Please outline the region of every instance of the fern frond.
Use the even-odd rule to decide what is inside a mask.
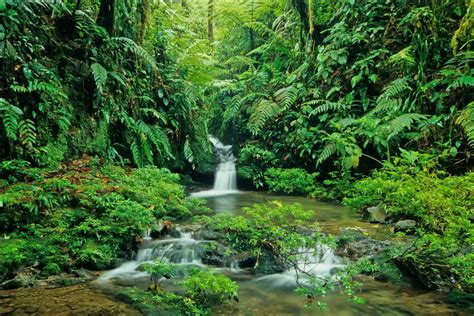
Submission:
[[[407,69],[411,69],[416,66],[416,63],[415,58],[413,55],[413,50],[412,46],[408,46],[397,53],[389,57],[389,62],[396,65],[399,65],[406,68]]]
[[[19,108],[11,104],[6,100],[0,97],[0,111],[2,119],[2,122],[4,126],[6,134],[9,139],[14,141],[18,139],[18,135],[19,121],[21,116],[23,115],[23,111]]]
[[[474,88],[474,77],[469,75],[464,75],[464,74],[460,76],[455,80],[447,87],[447,91],[450,91],[454,89],[467,88]]]
[[[461,111],[457,119],[456,118],[456,123],[461,126],[464,130],[465,133],[468,138],[469,144],[472,147],[474,147],[474,102],[470,102],[466,107],[466,108]]]
[[[140,46],[131,39],[130,38],[122,37],[114,37],[107,40],[107,41],[112,43],[116,43],[122,46],[123,49],[132,53],[136,56],[143,60],[146,63],[151,66],[155,69],[157,68],[155,58],[148,53],[144,48]]]
[[[167,136],[163,130],[157,126],[155,126],[151,128],[150,140],[154,143],[156,149],[164,159],[173,159],[174,157],[169,140]]]
[[[421,114],[413,113],[407,113],[397,117],[396,118],[389,122],[390,132],[390,136],[389,134],[388,139],[390,139],[396,136],[405,129],[407,129],[411,128],[414,122],[424,119],[426,119],[426,116]]]
[[[188,162],[193,163],[195,158],[194,159],[194,154],[192,149],[190,145],[189,139],[186,139],[185,143],[184,144],[184,154],[185,158]]]
[[[29,147],[33,147],[36,143],[36,129],[33,121],[29,119],[24,119],[26,120],[21,121],[18,128],[20,136],[21,142],[23,145],[27,145]]]
[[[135,139],[130,145],[130,151],[131,149],[133,159],[135,163],[138,167],[143,167],[144,165],[140,147]]]
[[[405,77],[394,80],[387,86],[385,87],[382,94],[378,97],[377,102],[378,103],[379,103],[383,100],[391,99],[392,98],[399,97],[404,93],[412,90],[410,83],[411,79],[408,77]]]
[[[91,69],[97,89],[100,94],[103,94],[107,81],[108,74],[107,70],[100,64],[98,63],[94,63],[91,65]]]
[[[263,99],[255,106],[254,111],[251,116],[249,120],[248,126],[253,135],[257,135],[264,126],[267,121],[271,118],[278,114],[280,110],[277,104],[271,100]]]
[[[290,87],[283,88],[277,91],[274,96],[276,101],[282,110],[285,110],[295,104],[298,99],[299,95],[299,89],[294,86],[288,86]]]
[[[310,114],[310,116],[315,115],[321,114],[330,111],[346,110],[346,105],[341,103],[335,102],[326,101],[326,102],[313,110]],[[311,100],[310,102],[304,103],[306,104],[310,104]]]
[[[319,166],[327,160],[337,152],[337,147],[335,143],[330,143],[326,145],[320,154],[316,162],[316,166],[318,167]]]

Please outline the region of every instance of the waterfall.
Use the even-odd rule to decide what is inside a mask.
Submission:
[[[228,194],[237,193],[236,169],[236,165],[235,163],[236,159],[233,154],[231,145],[225,145],[221,142],[215,136],[210,135],[209,138],[215,149],[216,155],[219,161],[215,174],[214,186],[212,190],[193,193],[192,196],[197,197],[207,197],[223,195]]]
[[[214,185],[214,191],[231,191],[237,189],[236,180],[236,173],[235,158],[232,152],[232,146],[222,144],[215,136],[210,136],[210,141],[214,146],[219,160],[219,164],[216,171]]]

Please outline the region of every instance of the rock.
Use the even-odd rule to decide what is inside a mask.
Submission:
[[[264,248],[258,260],[258,264],[255,270],[258,273],[267,274],[282,273],[290,267],[281,262],[278,258],[272,251]]]
[[[205,240],[218,240],[221,238],[221,234],[213,230],[204,228],[196,232],[196,236],[198,239]]]
[[[379,205],[380,206],[368,207],[363,214],[363,219],[368,221],[372,223],[385,223],[387,220],[389,216],[388,215],[383,208]]]
[[[14,307],[6,306],[0,306],[0,315],[5,315],[13,313],[15,310],[15,308]]]
[[[0,288],[5,290],[21,288],[22,287],[27,287],[35,285],[37,283],[34,277],[29,275],[20,275],[14,278],[15,279],[8,280],[0,284]]]
[[[205,248],[203,252],[202,261],[205,264],[221,267],[225,265],[226,259],[226,248],[222,245],[216,242],[212,242],[205,245]]]
[[[245,269],[246,268],[254,268],[256,263],[256,258],[249,252],[242,252],[232,257],[233,261],[237,263],[239,268]]]
[[[397,222],[396,222],[394,226],[394,231],[397,232],[414,233],[417,225],[417,222],[413,220],[402,220]]]
[[[363,230],[358,228],[345,228],[341,230],[341,234],[337,238],[337,247],[335,253],[336,255],[344,257],[348,257],[352,260],[357,260],[363,257],[367,256],[372,257],[376,256],[386,250],[392,246],[392,242],[388,241],[382,241],[373,239],[365,235]]]
[[[73,273],[76,277],[88,280],[93,279],[94,277],[91,272],[85,269],[77,269],[79,270],[74,270]]]
[[[33,314],[37,312],[38,312],[39,308],[34,306],[28,306],[24,307],[21,307],[21,309],[24,313],[29,314]]]

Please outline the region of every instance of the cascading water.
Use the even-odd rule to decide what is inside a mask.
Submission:
[[[199,197],[206,197],[237,193],[236,172],[236,167],[235,163],[236,159],[233,154],[231,145],[225,145],[221,142],[214,136],[210,135],[209,138],[210,142],[213,144],[219,163],[216,169],[214,184],[214,186],[212,190],[193,193],[192,196]]]
[[[119,284],[136,283],[146,283],[149,279],[149,275],[141,270],[140,266],[145,263],[153,263],[156,259],[163,263],[171,263],[180,266],[185,266],[203,268],[207,267],[202,261],[203,255],[206,247],[211,241],[195,239],[192,232],[182,232],[179,226],[175,233],[180,237],[166,236],[163,239],[146,241],[139,250],[134,261],[125,262],[119,267],[104,274],[98,279],[98,283],[105,283],[110,280],[118,281]],[[229,270],[236,271],[235,264],[230,263]]]

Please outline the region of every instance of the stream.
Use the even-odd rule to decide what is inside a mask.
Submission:
[[[326,311],[304,308],[304,298],[294,293],[294,277],[288,272],[271,275],[259,275],[245,269],[240,269],[233,263],[228,263],[226,267],[212,268],[230,277],[240,285],[239,302],[229,302],[215,308],[212,315],[381,315],[470,315],[444,302],[445,294],[376,281],[368,277],[362,279],[363,286],[359,295],[367,301],[360,305],[349,302],[347,296],[336,292],[328,294],[324,300],[329,305]],[[159,240],[150,240],[145,242],[139,251],[136,260],[125,263],[120,267],[104,274],[96,282],[99,287],[108,291],[133,286],[145,289],[150,285],[150,279],[148,274],[135,270],[140,264],[158,258],[165,261],[185,265],[211,268],[201,262],[204,245],[209,242],[194,235],[193,231],[187,231],[184,225],[179,237],[167,236]],[[338,227],[359,227],[368,231],[370,235],[383,239],[390,238],[390,231],[385,227],[364,222],[359,219],[359,215],[346,208],[301,197],[292,197],[253,192],[240,192],[238,193],[207,197],[209,207],[215,212],[227,210],[238,215],[242,207],[271,200],[301,203],[304,207],[314,210],[324,231],[335,232]],[[340,266],[342,261],[329,250],[324,248],[316,273],[324,275],[329,274],[331,269]],[[169,289],[174,289],[172,281],[167,280],[162,284]]]
[[[316,313],[320,315],[423,315],[438,314],[459,315],[464,313],[443,302],[445,298],[443,294],[376,281],[368,277],[363,280],[363,287],[358,295],[366,300],[365,304],[358,305],[348,301],[348,297],[338,292],[329,293],[323,301],[327,302],[328,308],[324,311],[309,309],[304,306],[304,297],[295,294],[296,280],[295,272],[290,270],[278,273],[264,275],[256,273],[250,269],[243,269],[233,260],[210,266],[203,263],[206,245],[213,242],[201,235],[195,225],[183,225],[177,227],[173,234],[156,240],[148,238],[139,250],[134,261],[126,262],[116,269],[105,273],[96,282],[100,288],[110,291],[118,290],[132,286],[145,289],[150,285],[150,277],[139,269],[141,264],[151,262],[158,259],[162,262],[173,263],[179,265],[213,269],[228,276],[239,284],[239,302],[229,302],[215,308],[212,315],[312,315]],[[358,213],[337,205],[326,203],[303,197],[280,196],[259,192],[242,192],[237,190],[235,159],[232,152],[232,147],[224,145],[216,137],[210,137],[220,163],[217,167],[213,189],[192,194],[192,196],[206,199],[210,208],[214,214],[226,211],[239,216],[243,207],[275,200],[285,203],[299,203],[306,209],[313,210],[324,232],[337,234],[341,228],[350,227],[360,229],[373,238],[381,240],[393,239],[392,234],[388,227],[362,222]],[[318,257],[301,258],[297,265],[306,265],[305,270],[316,276],[332,277],[334,271],[344,267],[344,260],[335,255],[333,250],[323,244],[318,246]],[[172,279],[163,281],[162,285],[168,290],[178,290]]]
[[[203,263],[207,245],[216,241],[202,233],[199,226],[182,223],[177,225],[170,234],[159,239],[153,239],[146,235],[143,243],[132,261],[125,262],[117,268],[106,272],[93,282],[71,287],[21,289],[1,294],[11,303],[20,308],[13,315],[23,315],[19,311],[31,311],[35,314],[46,315],[54,314],[69,315],[134,315],[139,313],[112,296],[132,287],[147,289],[151,283],[150,277],[147,273],[140,271],[140,265],[157,260],[183,266],[213,269],[230,277],[239,284],[239,302],[230,301],[214,308],[212,315],[380,315],[471,315],[446,303],[446,295],[441,293],[376,281],[368,277],[360,277],[363,285],[358,295],[367,301],[363,304],[355,304],[348,301],[348,297],[338,292],[330,292],[323,300],[329,307],[325,310],[309,309],[304,306],[305,298],[295,294],[296,278],[294,271],[287,271],[271,274],[257,274],[250,268],[244,269],[233,259],[211,265]],[[207,200],[208,205],[214,214],[226,211],[239,216],[243,207],[275,200],[285,203],[299,203],[306,209],[313,210],[324,232],[332,234],[338,234],[341,228],[353,227],[376,240],[394,240],[393,234],[387,226],[371,224],[360,220],[360,215],[344,207],[303,197],[280,196],[261,192],[243,192],[237,190],[235,160],[230,146],[225,146],[216,139],[211,138],[220,161],[216,171],[214,189],[191,194]],[[310,258],[301,258],[297,265],[306,265],[305,270],[316,276],[332,277],[333,273],[344,266],[344,260],[336,255],[333,250],[324,245],[318,245],[318,255]],[[180,277],[162,281],[161,285],[168,290],[181,291],[175,284]]]

